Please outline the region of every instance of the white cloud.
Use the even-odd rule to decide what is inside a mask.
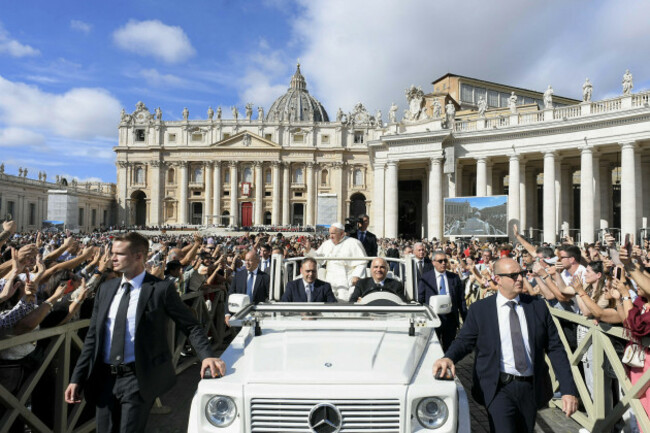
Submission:
[[[117,46],[126,51],[141,55],[151,56],[167,63],[178,63],[184,61],[193,56],[196,52],[191,43],[188,37],[181,27],[167,25],[157,20],[140,21],[130,20],[126,25],[116,30],[113,34],[113,39]]]
[[[120,102],[102,88],[74,88],[63,94],[56,94],[44,92],[37,87],[18,82],[12,82],[0,76],[0,92],[3,96],[0,100],[0,122],[7,127],[28,128],[37,130],[67,138],[86,139],[92,139],[96,137],[114,137],[119,120]]]
[[[70,27],[71,29],[81,31],[82,33],[89,34],[92,29],[92,25],[89,24],[80,20],[71,20],[70,23]]]
[[[23,44],[14,39],[11,38],[9,34],[5,29],[0,26],[0,54],[7,54],[13,57],[21,57],[36,56],[40,54],[40,51],[28,45]]]
[[[149,84],[156,86],[169,86],[178,87],[186,85],[186,80],[172,74],[163,74],[159,72],[155,69],[144,69],[140,71],[139,75],[147,80]]]
[[[45,140],[44,136],[30,130],[20,128],[10,127],[8,128],[0,129],[0,147],[15,147],[19,146],[23,147],[36,146],[40,146],[44,144]]]
[[[298,46],[303,71],[311,94],[323,102],[331,117],[339,106],[348,112],[359,100],[371,111],[380,108],[385,114],[392,101],[405,108],[404,90],[413,83],[430,93],[433,80],[449,72],[541,91],[550,83],[558,95],[579,98],[585,77],[594,82],[594,98],[601,98],[613,91],[620,94],[620,80],[627,67],[638,78],[650,77],[650,65],[645,61],[650,55],[650,34],[647,30],[647,18],[650,14],[650,2],[633,0],[622,6],[615,2],[594,3],[583,0],[564,2],[557,0],[539,2],[467,0],[459,10],[457,2],[434,2],[427,0],[396,2],[389,0],[331,0],[327,2],[297,0],[289,7],[284,0],[267,0],[267,6],[280,5],[291,10],[292,38],[284,48]],[[271,74],[265,83],[255,72],[267,72],[254,57],[249,62],[253,72],[244,75],[242,95],[270,92],[288,82],[288,76]]]

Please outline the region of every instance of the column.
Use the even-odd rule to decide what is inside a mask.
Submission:
[[[291,224],[290,203],[290,176],[291,168],[290,163],[283,163],[283,173],[282,196],[282,226],[288,226]]]
[[[594,208],[593,167],[593,150],[589,147],[583,147],[581,150],[581,170],[580,210],[580,223],[581,241],[590,243],[594,242]]]
[[[395,161],[388,161],[385,175],[386,193],[385,216],[385,236],[389,238],[396,238],[398,233],[398,163]]]
[[[486,177],[487,181],[486,190],[486,195],[489,196],[493,195],[493,165],[495,165],[491,162],[487,162],[486,173]]]
[[[634,142],[630,142],[621,144],[621,227],[622,235],[628,234],[633,234],[636,241],[637,223],[636,179],[636,151]]]
[[[119,209],[118,215],[118,219],[116,222],[117,225],[126,225],[128,222],[128,208],[127,201],[128,181],[128,177],[127,162],[121,161],[117,161],[118,169],[118,205],[122,205]]]
[[[161,217],[160,219],[161,211],[160,207],[162,203],[161,190],[161,168],[162,162],[157,160],[150,161],[149,167],[151,174],[151,201],[150,218],[148,224],[151,225],[156,226],[160,225]]]
[[[526,226],[524,226],[522,221],[522,229],[535,228],[539,227],[539,223],[537,220],[536,203],[537,205],[537,174],[536,170],[531,168],[529,171],[525,172],[524,176],[526,176],[525,195],[525,200],[523,200],[525,204]]]
[[[374,187],[373,210],[373,214],[371,222],[372,230],[377,237],[384,237],[384,214],[385,202],[384,204],[385,196],[385,163],[376,163],[373,168],[373,173],[374,177],[373,182]]]
[[[594,231],[598,231],[600,227],[600,219],[601,197],[600,191],[601,187],[600,174],[600,161],[597,150],[593,157],[593,198],[594,196],[593,204],[593,223]],[[595,234],[595,241],[599,237]]]
[[[337,221],[344,225],[345,221],[345,167],[344,163],[337,163],[335,166],[337,177],[338,186],[337,197]]]
[[[642,170],[642,179],[639,185],[640,190],[642,185],[650,185],[650,160],[644,157],[641,162]],[[646,227],[640,226],[643,228],[647,228],[648,220],[650,217],[650,201],[647,197],[643,200],[642,213],[642,218],[646,218]]]
[[[643,209],[644,207],[643,203],[644,201],[642,186],[643,174],[641,157],[642,155],[640,151],[637,146],[635,154],[635,181],[636,203],[636,213],[637,219],[636,226],[639,230],[642,226]],[[634,235],[634,239],[637,240],[637,235]]]
[[[599,227],[601,229],[607,229],[610,225],[610,214],[612,207],[613,194],[612,193],[612,171],[609,161],[600,161],[599,171],[600,169],[600,204]]]
[[[239,227],[239,221],[238,192],[239,188],[238,181],[238,170],[237,161],[230,161],[230,185],[231,189],[230,194],[230,214],[231,218],[229,224],[231,226]]]
[[[519,170],[520,170],[519,195],[520,195],[519,200],[520,204],[519,217],[519,227],[522,232],[526,228],[528,224],[527,215],[527,206],[528,200],[527,191],[526,184],[527,186],[526,165],[525,161],[520,161]]]
[[[264,190],[263,167],[261,162],[257,161],[254,164],[254,172],[255,204],[255,216],[254,225],[263,225],[264,219],[263,221],[264,208],[263,201],[264,193],[263,195]]]
[[[213,166],[212,162],[206,162],[204,165],[205,193],[203,215],[203,221],[206,225],[211,224],[213,220],[212,216],[208,217],[208,215],[211,215],[212,208],[211,203],[213,192]]]
[[[508,209],[508,227],[512,223],[519,225],[520,215],[520,190],[519,186],[520,182],[520,163],[518,155],[515,154],[510,156],[509,163],[509,196],[508,200],[509,204]]]
[[[178,224],[188,224],[188,164],[185,160],[181,162],[177,163],[179,174],[179,188],[180,192],[179,197]]]
[[[273,226],[279,226],[281,222],[281,217],[280,200],[281,196],[280,175],[280,164],[277,160],[272,163],[272,183],[273,187],[272,206],[272,219],[271,221]]]
[[[543,195],[544,208],[543,215],[543,240],[553,245],[556,241],[556,208],[555,185],[555,153],[551,152],[544,153],[544,172]]]
[[[430,239],[435,238],[441,241],[443,234],[443,212],[442,189],[442,157],[435,157],[430,159],[428,186],[429,197],[428,216],[429,214],[427,234]]]
[[[487,162],[485,157],[477,158],[476,173],[476,196],[481,197],[487,195]]]
[[[462,183],[464,173],[463,172],[463,168],[459,161],[456,166],[455,181],[455,193],[454,197],[460,197],[464,196],[463,191],[463,181]]]
[[[305,173],[306,177],[306,191],[307,195],[306,206],[306,211],[305,224],[308,226],[314,226],[314,207],[315,203],[314,172],[314,164],[309,161],[306,165],[306,169]]]
[[[218,225],[225,224],[221,219],[221,199],[222,181],[221,162],[215,160],[214,164],[213,179],[214,186],[213,195],[213,206],[212,210],[213,218],[213,223]]]

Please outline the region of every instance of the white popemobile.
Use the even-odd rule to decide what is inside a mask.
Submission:
[[[234,314],[230,321],[232,326],[241,326],[241,330],[221,357],[227,364],[227,373],[223,378],[201,380],[192,402],[188,426],[188,432],[284,433],[288,432],[341,433],[470,432],[469,410],[465,391],[458,380],[435,379],[432,374],[432,364],[444,355],[434,329],[440,323],[438,315],[449,312],[452,300],[446,295],[432,297],[429,306],[411,301],[418,295],[413,258],[398,260],[406,295],[411,302],[405,303],[397,296],[384,292],[371,293],[358,304],[278,303],[287,279],[298,276],[295,264],[273,255],[271,271],[271,302],[252,306],[246,295],[230,295],[229,308]]]

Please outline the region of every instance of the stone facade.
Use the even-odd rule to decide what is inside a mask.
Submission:
[[[371,215],[371,230],[379,236],[394,237],[400,234],[418,237],[442,238],[444,197],[507,194],[510,226],[515,223],[540,240],[553,242],[561,235],[580,233],[581,241],[592,242],[604,227],[642,235],[650,210],[650,199],[643,198],[642,187],[649,184],[650,92],[639,92],[596,102],[576,100],[542,93],[450,74],[434,82],[431,94],[413,86],[406,90],[406,108],[400,116],[394,103],[388,111],[388,124],[383,123],[380,111],[373,116],[359,102],[349,114],[339,110],[331,122],[322,105],[309,94],[299,66],[286,94],[279,97],[266,115],[260,106],[254,120],[252,104],[247,105],[244,117],[232,106],[233,119],[221,119],[222,108],[208,110],[207,120],[189,120],[187,111],[182,121],[163,121],[160,108],[153,115],[142,102],[131,115],[123,111],[117,149],[119,223],[149,225],[178,224],[263,225],[305,225],[328,224],[365,212]]]
[[[39,179],[32,179],[27,177],[27,173],[21,168],[18,176],[6,173],[2,164],[0,172],[0,217],[4,220],[9,214],[15,220],[19,231],[41,230],[44,221],[53,220],[63,222],[67,228],[74,230],[78,229],[86,232],[115,225],[115,185],[106,183],[80,183],[57,176],[54,182],[48,182],[45,173],[39,173]]]

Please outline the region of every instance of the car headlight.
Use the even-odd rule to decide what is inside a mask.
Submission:
[[[205,412],[206,417],[211,424],[217,427],[226,427],[232,424],[237,414],[237,408],[233,399],[226,396],[214,396],[206,403]]]
[[[447,405],[442,399],[435,397],[429,397],[421,400],[418,405],[416,413],[418,420],[423,427],[430,429],[435,429],[441,427],[446,422],[449,413]]]

